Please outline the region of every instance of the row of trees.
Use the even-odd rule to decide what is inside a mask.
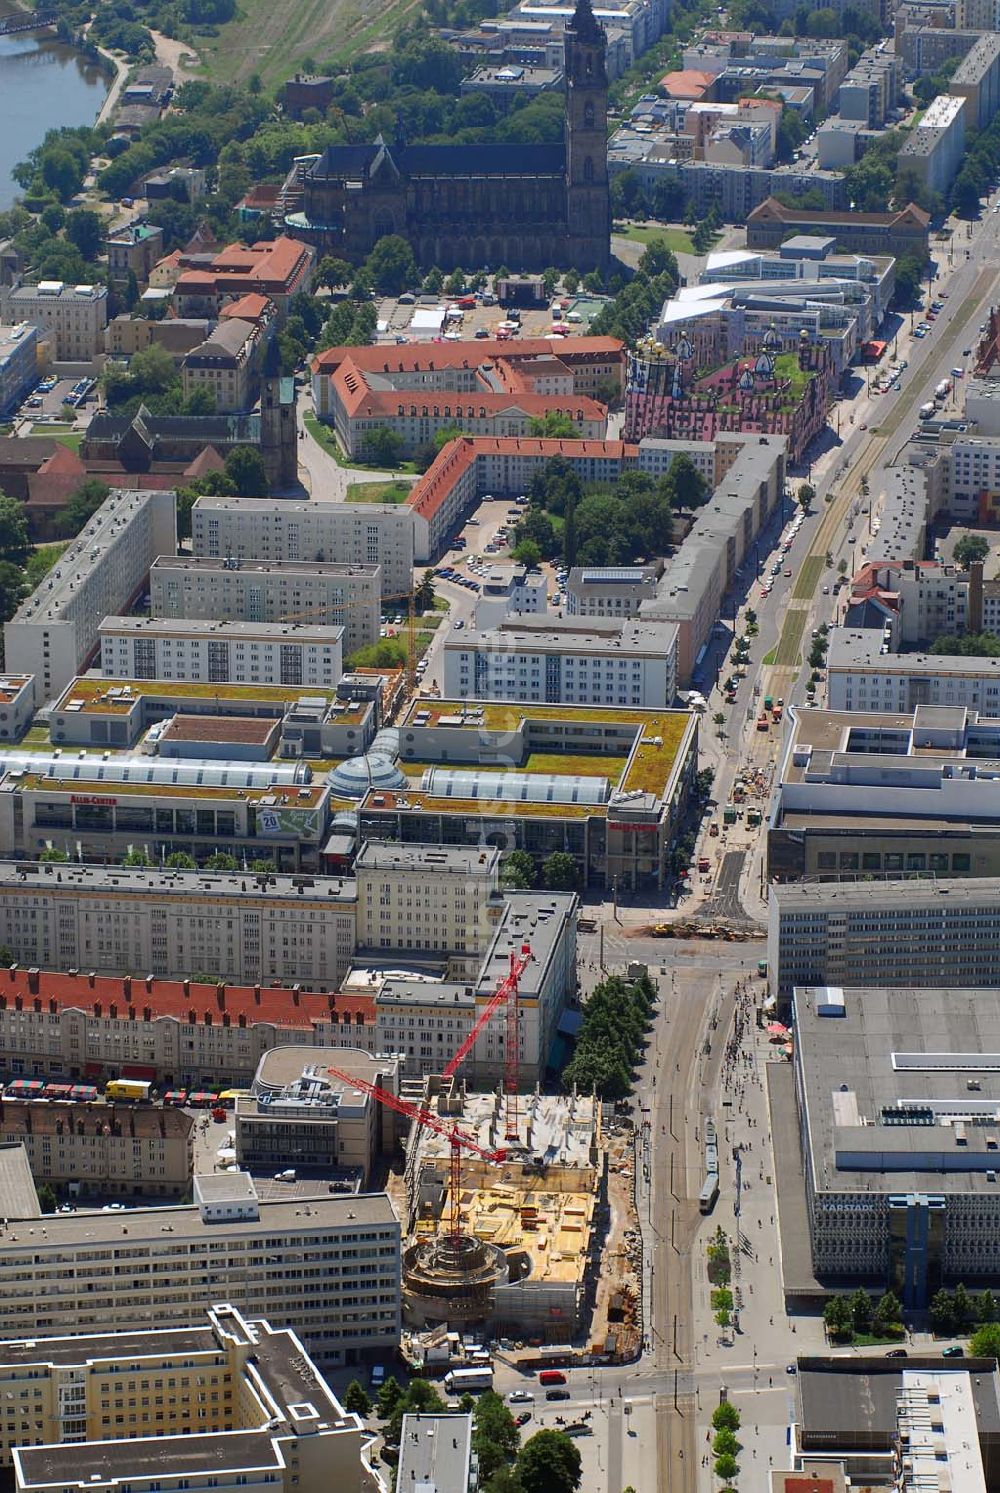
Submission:
[[[605,1100],[623,1099],[631,1092],[634,1071],[643,1050],[656,996],[655,986],[647,975],[632,980],[613,975],[596,985],[585,1003],[575,1053],[563,1074],[563,1084],[567,1090],[575,1087],[583,1093],[593,1093]]]
[[[217,851],[200,863],[200,869],[219,872],[235,872],[242,869],[240,861],[230,853]],[[199,861],[186,852],[176,851],[166,857],[163,863],[166,868],[182,870],[199,870]],[[149,868],[155,863],[145,850],[132,846],[124,856],[121,863],[126,868]],[[39,856],[39,862],[65,864],[71,860],[67,852],[56,846],[47,846]],[[250,871],[261,874],[274,871],[274,860],[265,857],[252,860],[247,867]]]
[[[931,1300],[929,1308],[929,1319],[932,1330],[940,1336],[952,1336],[966,1331],[977,1324],[995,1324],[1000,1315],[995,1297],[989,1289],[974,1295],[960,1283],[952,1293],[944,1289],[938,1291]]]
[[[510,1411],[501,1396],[489,1390],[475,1398],[465,1395],[460,1408],[473,1414],[473,1448],[478,1458],[480,1486],[484,1493],[575,1493],[581,1481],[581,1456],[572,1439],[561,1432],[542,1429],[521,1445],[519,1430]],[[392,1376],[380,1387],[374,1403],[358,1380],[351,1381],[344,1394],[344,1409],[367,1418],[375,1408],[382,1423],[383,1438],[391,1460],[397,1457],[404,1414],[443,1412],[447,1406],[435,1386],[423,1378],[414,1378],[404,1390]]]
[[[853,1342],[857,1336],[872,1336],[884,1339],[897,1339],[903,1336],[902,1312],[899,1300],[893,1292],[887,1292],[876,1302],[864,1291],[859,1289],[850,1296],[832,1296],[824,1307],[824,1321],[831,1339],[837,1342]]]
[[[579,875],[574,857],[567,852],[553,852],[543,862],[541,870],[542,886],[548,890],[561,891],[573,891],[579,886]],[[535,860],[528,851],[515,850],[505,859],[501,872],[501,882],[508,890],[526,890],[535,888],[538,878]]]

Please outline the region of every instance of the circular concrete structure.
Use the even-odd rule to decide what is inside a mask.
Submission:
[[[466,1234],[454,1239],[448,1234],[437,1238],[412,1244],[404,1251],[402,1277],[405,1319],[409,1325],[430,1326],[442,1323],[474,1322],[492,1315],[494,1289],[509,1280],[509,1266],[504,1250]]]

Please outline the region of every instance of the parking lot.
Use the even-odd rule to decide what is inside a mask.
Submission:
[[[557,340],[566,335],[583,335],[603,303],[602,299],[591,295],[575,296],[560,295],[538,308],[519,308],[519,326],[508,319],[508,313],[491,295],[488,302],[480,296],[415,296],[414,300],[384,297],[378,304],[379,341],[397,343],[496,339],[550,337]],[[421,326],[426,314],[438,308],[454,308],[445,326]],[[457,305],[460,299],[464,304],[473,299],[475,304]]]
[[[47,375],[23,401],[13,418],[39,424],[58,419],[61,424],[70,424],[65,419],[67,412],[73,414],[75,423],[85,423],[93,410],[96,399],[96,387],[89,378],[85,382],[91,386],[83,402],[76,407],[67,402],[69,396],[85,381],[75,378],[57,378],[53,375]]]

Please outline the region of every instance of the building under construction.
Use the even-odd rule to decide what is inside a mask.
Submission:
[[[600,1108],[590,1097],[521,1095],[517,1141],[510,1139],[502,1095],[468,1095],[457,1081],[431,1078],[421,1095],[422,1109],[459,1128],[466,1139],[456,1168],[455,1144],[444,1124],[436,1131],[414,1122],[407,1144],[403,1286],[404,1320],[417,1329],[443,1324],[459,1329],[474,1324],[494,1333],[564,1342],[580,1327],[590,1272],[596,1268],[600,1247],[594,1216],[606,1189],[606,1163],[600,1128]]]

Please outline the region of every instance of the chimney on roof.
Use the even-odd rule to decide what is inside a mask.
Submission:
[[[123,977],[122,984],[123,994],[126,999],[130,999],[131,995],[131,975],[127,975]]]
[[[224,1010],[226,1002],[226,987],[225,982],[219,981],[217,985],[217,1003],[220,1010]]]
[[[147,993],[152,993],[154,982],[154,977],[151,973],[146,975],[145,980],[145,984]]]
[[[182,984],[183,993],[186,998],[190,996],[190,985],[191,983],[189,978],[185,977]]]
[[[87,975],[89,987],[94,989],[96,980],[96,971],[90,971]]]
[[[299,983],[293,984],[292,991],[293,1003],[296,1007],[300,1004],[301,986]]]
[[[15,982],[18,970],[18,965],[15,961],[9,967],[8,971],[11,983]]]
[[[28,971],[28,988],[30,993],[35,994],[39,991],[39,981],[40,971],[38,967],[30,967]]]
[[[259,983],[254,985],[254,998],[255,1004],[260,1005],[261,1001],[261,987]]]

